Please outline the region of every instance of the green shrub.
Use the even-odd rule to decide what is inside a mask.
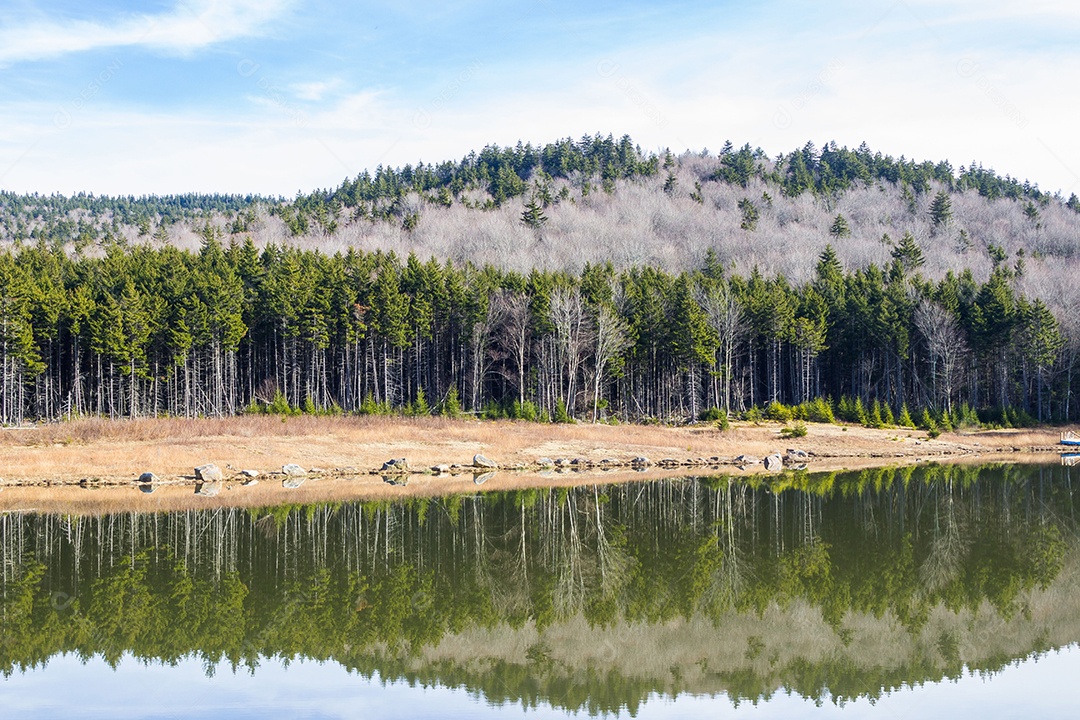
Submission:
[[[439,409],[439,413],[443,416],[453,418],[458,418],[461,414],[461,409],[459,396],[456,386],[452,386],[448,392],[445,399]]]
[[[900,418],[898,424],[903,427],[914,429],[915,425],[905,402],[901,408]]]
[[[774,400],[766,408],[765,413],[765,417],[771,420],[787,423],[793,419],[793,412],[791,408],[779,402]]]
[[[804,437],[809,433],[806,425],[802,420],[798,420],[791,426],[782,428],[780,435],[786,438],[797,438]]]

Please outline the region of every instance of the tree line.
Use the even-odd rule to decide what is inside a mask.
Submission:
[[[983,422],[1067,421],[1080,415],[1073,403],[1080,338],[1068,335],[1046,305],[1016,290],[1016,270],[1001,261],[981,284],[968,271],[931,282],[920,275],[921,250],[909,235],[896,244],[890,266],[844,270],[830,246],[821,254],[812,281],[795,285],[782,276],[734,275],[709,255],[699,270],[674,274],[652,267],[585,266],[579,274],[536,270],[527,274],[353,249],[332,255],[273,244],[260,251],[250,239],[223,246],[208,225],[199,252],[113,243],[100,257],[72,256],[44,244],[0,254],[0,423],[91,415],[114,417],[227,415],[278,408],[323,412],[472,412],[535,419],[691,420],[790,404],[813,409],[813,419],[842,418],[904,424],[928,414],[937,422],[956,424],[981,411]]]

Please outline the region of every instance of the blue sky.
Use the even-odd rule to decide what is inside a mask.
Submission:
[[[1080,134],[1075,129],[1080,58],[1080,7],[1057,0],[927,0],[843,2],[604,2],[455,0],[411,3],[310,0],[157,0],[150,2],[38,2],[7,0],[0,29],[0,188],[13,191],[118,193],[251,192],[286,195],[335,185],[367,168],[457,158],[488,143],[543,142],[595,133],[628,134],[648,150],[718,150],[726,139],[761,147],[771,155],[830,140],[917,159],[950,160],[956,168],[973,160],[1054,191],[1080,193]]]

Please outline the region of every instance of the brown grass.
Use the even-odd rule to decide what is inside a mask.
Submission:
[[[191,494],[193,467],[209,462],[219,464],[228,479],[243,468],[271,474],[287,462],[327,471],[304,487],[309,489],[282,496],[279,478],[266,482],[280,491],[264,497],[245,488],[243,493],[223,492],[213,503],[245,504],[298,501],[319,486],[318,499],[451,492],[460,487],[429,478],[403,489],[384,485],[380,477],[368,475],[389,458],[405,457],[414,468],[424,469],[436,464],[470,464],[474,453],[483,453],[504,466],[533,464],[539,457],[627,461],[636,456],[684,461],[718,457],[728,461],[741,454],[761,456],[795,447],[814,453],[811,468],[850,468],[1041,449],[1057,450],[1058,431],[997,431],[944,435],[932,441],[919,431],[810,424],[808,437],[791,440],[780,437],[781,424],[737,424],[725,433],[712,426],[554,425],[504,421],[450,420],[444,418],[248,416],[222,419],[85,420],[20,429],[0,429],[0,488],[10,486],[0,497],[0,510],[27,506],[22,501],[40,503],[45,495],[13,500],[13,485],[28,486],[72,486],[87,478],[93,484],[131,484],[142,472],[153,472],[164,481],[186,486],[177,498]],[[484,488],[587,481],[502,473]],[[330,490],[329,477],[345,483]],[[81,489],[75,504],[86,509]],[[601,472],[606,481],[617,476]],[[628,472],[625,479],[642,477]]]

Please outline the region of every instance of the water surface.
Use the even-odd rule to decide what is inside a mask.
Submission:
[[[707,477],[610,486],[462,495],[440,499],[85,517],[21,514],[0,516],[0,664],[4,717],[434,717],[528,715],[851,717],[1062,714],[1080,665],[1080,570],[1071,468],[1058,466],[926,466],[850,473],[795,474],[772,480]]]

